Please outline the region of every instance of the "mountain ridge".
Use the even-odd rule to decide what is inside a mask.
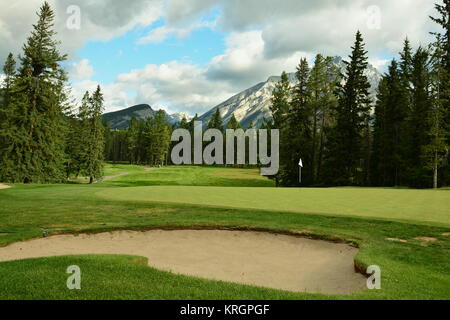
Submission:
[[[256,127],[260,127],[265,119],[273,118],[270,109],[270,100],[272,92],[277,82],[281,81],[281,76],[270,76],[267,80],[256,85],[237,94],[213,108],[199,117],[199,120],[205,123],[208,123],[217,110],[220,110],[222,120],[225,126],[229,122],[233,114],[243,127],[248,127],[253,123]],[[380,72],[373,66],[369,64],[366,74],[371,84],[370,95],[375,98],[377,89],[382,76]],[[340,57],[334,57],[333,63],[338,66],[342,73],[345,69],[345,65],[344,60]],[[296,73],[289,73],[287,74],[291,84],[297,84]]]
[[[198,119],[206,126],[216,111],[220,110],[222,121],[225,126],[234,115],[243,127],[248,127],[253,123],[256,127],[260,127],[265,119],[270,119],[272,116],[270,109],[271,104],[270,99],[276,84],[281,80],[281,76],[270,76],[266,80],[238,93],[201,115]],[[103,119],[109,122],[112,129],[128,129],[132,116],[139,120],[144,120],[155,115],[156,111],[148,104],[140,104],[119,111],[107,113],[103,115]],[[375,67],[369,64],[366,74],[371,85],[370,94],[374,99],[376,96],[376,91],[382,75]],[[172,125],[178,123],[185,117],[189,120],[191,119],[187,114],[182,112],[171,114],[166,113],[168,122]],[[345,63],[341,57],[334,57],[333,63],[338,66],[342,73],[345,69]],[[297,82],[295,73],[288,73],[289,79],[292,85]]]

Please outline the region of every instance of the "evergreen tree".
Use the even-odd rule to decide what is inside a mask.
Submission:
[[[130,126],[127,132],[127,137],[128,159],[130,163],[131,164],[138,164],[139,162],[139,156],[138,147],[139,149],[138,140],[138,134],[139,136],[138,127],[138,123],[137,118],[133,117],[130,122]]]
[[[208,129],[217,129],[223,131],[224,128],[221,116],[220,111],[219,109],[216,109],[216,111],[211,119],[208,124]]]
[[[16,74],[16,63],[14,59],[12,54],[10,53],[7,58],[5,64],[3,68],[3,72],[5,76],[2,86],[0,89],[0,167],[8,168],[12,169],[12,165],[10,162],[8,166],[8,159],[2,159],[8,147],[8,141],[10,140],[14,133],[12,125],[9,121],[10,117],[11,109],[11,90],[13,85],[13,81]],[[0,179],[2,178],[0,174]]]
[[[303,183],[307,185],[312,183],[312,178],[313,166],[311,124],[310,92],[308,86],[310,70],[306,59],[302,58],[297,68],[296,77],[298,82],[292,90],[292,98],[286,118],[286,125],[281,127],[282,138],[280,162],[280,184],[284,186],[299,186],[299,166],[298,168],[299,159],[302,158],[306,168]]]
[[[431,17],[432,20],[442,27],[443,30],[442,34],[435,33],[437,39],[434,46],[439,52],[437,65],[440,72],[436,75],[439,77],[439,90],[437,100],[438,107],[434,109],[434,116],[431,117],[436,119],[432,121],[434,129],[433,135],[432,133],[435,149],[440,143],[441,138],[437,139],[436,134],[440,136],[445,135],[445,142],[444,142],[447,155],[443,160],[444,170],[442,170],[442,175],[443,185],[448,185],[450,182],[450,172],[449,168],[450,164],[448,160],[448,150],[450,147],[450,0],[443,0],[443,4],[436,4],[435,7],[438,13],[438,17]],[[435,118],[439,115],[443,115],[443,120],[438,120]],[[435,165],[433,169],[436,175],[437,169]],[[437,125],[437,121],[442,124]],[[438,161],[433,161],[437,163]]]
[[[2,169],[3,180],[14,182],[36,183],[61,182],[65,180],[65,171],[64,166],[65,160],[64,147],[65,137],[65,125],[63,116],[66,108],[66,98],[65,85],[67,77],[60,63],[67,59],[65,55],[61,55],[57,48],[58,42],[54,39],[55,33],[53,29],[54,13],[46,1],[41,7],[38,14],[38,21],[33,27],[34,29],[23,48],[23,54],[20,58],[21,64],[12,89],[10,121],[10,130],[14,130],[14,136],[9,138],[8,142],[9,146],[4,155],[8,162]]]
[[[433,171],[433,188],[437,189],[439,185],[439,169],[444,165],[445,165],[448,158],[448,146],[446,142],[448,134],[448,125],[446,122],[446,100],[441,98],[443,98],[441,85],[444,83],[442,74],[446,72],[445,65],[442,64],[443,60],[442,55],[444,54],[442,45],[440,42],[440,37],[438,37],[437,41],[431,48],[433,53],[431,59],[431,88],[432,102],[429,114],[426,118],[429,128],[428,133],[429,139],[429,143],[422,148],[422,155],[425,162],[425,168]]]
[[[291,96],[290,98],[291,87],[288,76],[284,71],[281,76],[281,80],[276,84],[274,89],[272,93],[271,101],[271,105],[270,109],[272,114],[273,120],[273,127],[281,130],[286,124],[287,115],[290,109]]]
[[[0,121],[4,121],[7,119],[7,115],[9,108],[11,100],[11,90],[13,85],[13,81],[16,74],[16,62],[12,54],[10,53],[7,58],[3,70],[4,76],[5,76],[2,87],[0,89]]]
[[[145,126],[144,141],[147,163],[154,166],[163,165],[167,162],[167,156],[169,151],[170,143],[170,135],[171,137],[170,127],[166,119],[166,115],[164,111],[161,110],[156,113],[155,117],[147,119]]]
[[[236,118],[234,114],[233,114],[230,120],[227,125],[227,129],[237,130],[238,129],[242,129],[242,127],[239,122]]]
[[[334,65],[332,56],[324,58],[321,54],[316,56],[314,65],[309,76],[308,85],[312,123],[312,135],[311,158],[312,160],[310,169],[312,174],[311,182],[315,184],[319,183],[321,179],[321,171],[327,130],[330,126],[332,121],[331,112],[332,108],[336,105],[336,100],[335,92],[340,79],[338,68]]]
[[[407,176],[409,180],[408,185],[412,187],[418,187],[422,188],[431,186],[431,179],[430,170],[426,169],[426,165],[422,155],[423,148],[430,143],[429,131],[430,129],[429,121],[426,120],[430,115],[432,103],[432,97],[430,87],[431,83],[430,66],[430,56],[426,49],[419,47],[413,56],[412,87],[412,99],[410,115],[407,124],[409,138],[408,149],[408,153],[406,158],[408,171]]]
[[[103,94],[99,85],[91,97],[88,92],[84,95],[79,114],[80,122],[80,129],[79,138],[82,146],[81,149],[81,163],[80,167],[82,172],[89,178],[89,183],[91,184],[96,180],[102,179],[103,173],[103,168],[105,141],[104,140],[104,128],[101,122],[102,113],[104,109],[103,104]]]
[[[184,115],[181,121],[178,126],[179,128],[184,129],[189,129],[189,123],[186,117]]]
[[[367,147],[363,133],[367,130],[371,107],[369,93],[370,84],[365,73],[368,64],[367,59],[367,54],[361,33],[358,31],[356,35],[356,40],[350,56],[350,62],[346,62],[346,71],[343,77],[345,83],[339,87],[338,94],[338,103],[334,111],[336,120],[336,124],[330,133],[330,138],[328,144],[326,159],[326,174],[327,182],[331,184],[344,185],[360,185],[364,183],[363,173],[368,172],[368,165],[366,159]]]
[[[289,176],[288,168],[291,156],[282,149],[287,145],[289,137],[286,135],[287,131],[287,125],[288,114],[290,110],[291,96],[291,88],[288,76],[284,71],[281,76],[281,80],[276,84],[272,94],[270,111],[272,112],[273,120],[270,124],[271,128],[280,130],[280,169],[278,174],[274,177],[277,187],[282,182],[284,186],[289,184]]]
[[[371,180],[377,180],[377,184],[384,186],[396,186],[401,185],[401,173],[403,169],[402,148],[401,144],[403,135],[405,135],[404,129],[404,125],[408,112],[404,104],[405,98],[403,94],[401,76],[397,61],[393,60],[390,65],[388,74],[385,75],[383,80],[380,85],[378,99],[375,112],[374,139],[374,144],[375,154],[371,154],[376,156],[372,164],[373,171]]]

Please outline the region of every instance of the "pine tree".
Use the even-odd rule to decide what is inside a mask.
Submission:
[[[412,99],[410,115],[407,122],[407,127],[409,138],[407,159],[408,179],[408,185],[412,187],[417,187],[422,188],[431,186],[431,179],[430,170],[426,169],[426,165],[422,155],[424,146],[430,144],[430,138],[428,133],[430,129],[429,121],[426,120],[430,114],[432,103],[431,87],[430,60],[430,56],[426,49],[419,47],[413,57],[413,68],[411,80],[412,84]]]
[[[184,115],[181,121],[178,126],[179,128],[184,129],[189,129],[189,123],[186,117]]]
[[[103,104],[103,94],[99,85],[91,96],[87,91],[84,95],[78,116],[80,122],[77,137],[80,145],[79,162],[79,166],[80,170],[85,176],[89,177],[89,182],[91,185],[95,181],[101,179],[103,175],[103,167],[105,144],[105,134],[103,125],[101,122],[102,114],[104,109]]]
[[[14,78],[16,74],[16,63],[14,59],[12,54],[10,53],[7,58],[5,64],[3,68],[3,72],[5,76],[2,86],[0,89],[0,167],[3,167],[4,170],[0,169],[0,182],[2,178],[1,172],[8,168],[11,169],[12,164],[10,162],[8,166],[8,159],[3,158],[8,147],[8,142],[14,134],[12,123],[9,122],[10,118],[11,108],[11,91],[13,84]]]
[[[271,101],[271,105],[270,109],[272,114],[273,120],[273,124],[274,128],[280,129],[284,127],[286,124],[287,115],[290,109],[290,104],[291,100],[290,96],[291,88],[288,76],[284,71],[281,76],[281,80],[276,84],[274,89],[272,93]]]
[[[373,141],[371,155],[371,166],[370,177],[371,185],[376,186],[382,186],[385,184],[386,172],[385,168],[386,160],[388,157],[389,151],[386,147],[385,143],[386,137],[385,131],[386,123],[386,110],[388,107],[390,92],[388,84],[388,75],[382,76],[382,78],[377,89],[377,102],[376,102],[373,127]]]
[[[399,72],[400,76],[400,81],[401,101],[398,101],[398,109],[405,111],[405,118],[402,124],[400,140],[399,145],[399,150],[401,154],[401,165],[402,169],[399,174],[400,185],[407,185],[410,179],[408,166],[409,166],[408,158],[411,153],[410,149],[415,147],[411,145],[412,141],[411,137],[412,133],[411,129],[408,125],[412,112],[413,90],[412,82],[413,66],[413,51],[407,37],[404,42],[404,46],[402,52],[400,52]]]
[[[239,122],[236,118],[234,114],[233,114],[230,120],[227,125],[227,129],[237,130],[238,129],[242,129],[242,127]]]
[[[93,93],[91,101],[90,118],[90,129],[91,137],[89,147],[89,158],[88,165],[86,168],[86,172],[90,179],[90,183],[93,183],[94,179],[96,180],[100,179],[103,175],[103,165],[104,157],[103,159],[104,141],[104,129],[101,123],[101,120],[104,109],[103,102],[105,101],[99,85],[94,93]]]
[[[208,125],[208,129],[217,129],[223,131],[224,127],[221,116],[220,110],[218,109],[217,108],[212,118],[209,122]]]
[[[314,66],[311,70],[308,82],[308,87],[310,98],[310,104],[312,123],[312,138],[311,155],[312,161],[310,169],[312,173],[312,183],[315,184],[319,183],[321,179],[321,170],[323,161],[323,157],[326,138],[326,132],[331,123],[331,110],[336,104],[336,98],[335,93],[338,83],[340,83],[340,78],[337,66],[333,62],[333,57],[327,57],[325,58],[320,54],[316,56]]]
[[[312,115],[310,105],[310,91],[308,87],[310,72],[309,66],[306,59],[302,58],[297,68],[296,75],[298,82],[292,90],[292,98],[286,118],[286,125],[281,127],[282,140],[280,160],[280,184],[284,186],[298,186],[300,182],[299,179],[299,167],[297,166],[301,157],[305,165],[305,174],[302,183],[307,185],[312,183],[313,164],[312,145],[312,128],[311,121]]]
[[[289,139],[286,134],[287,130],[287,125],[288,114],[290,110],[291,96],[291,87],[288,76],[284,71],[281,76],[281,80],[276,84],[272,93],[270,109],[274,120],[270,123],[265,123],[271,127],[270,129],[276,129],[280,130],[280,169],[278,174],[274,177],[276,185],[278,186],[282,183],[287,185],[288,183],[289,175],[287,167],[289,163],[289,159],[290,155],[283,151],[284,146],[287,146],[288,140]]]
[[[139,163],[138,144],[138,123],[137,118],[133,117],[130,122],[130,124],[129,128],[127,132],[127,139],[128,159],[130,163],[131,164],[137,164]]]
[[[169,150],[171,137],[170,127],[166,120],[166,116],[165,112],[160,110],[156,113],[155,117],[148,118],[145,125],[144,140],[144,144],[146,153],[147,163],[154,166],[163,165],[167,162],[167,157]]]
[[[443,34],[435,33],[437,42],[433,45],[439,49],[439,71],[438,75],[439,79],[439,91],[437,99],[439,107],[435,110],[435,114],[443,114],[443,119],[438,121],[443,123],[436,127],[436,121],[434,121],[435,133],[443,131],[445,136],[445,148],[449,151],[450,145],[450,0],[443,0],[443,4],[436,4],[435,7],[439,17],[431,17],[432,20],[442,27],[443,31]],[[450,164],[448,160],[448,151],[444,161],[444,170],[442,170],[442,175],[443,185],[448,185],[450,182],[450,172],[449,168]],[[435,142],[435,147],[441,143],[436,143],[436,135],[433,139]],[[443,129],[436,129],[442,125]],[[436,173],[436,165],[434,169]],[[442,132],[438,134],[441,136]]]
[[[432,52],[431,63],[431,87],[432,103],[429,113],[426,118],[429,128],[428,132],[429,142],[428,144],[422,147],[422,156],[425,162],[425,168],[433,171],[433,188],[437,189],[439,185],[439,170],[445,163],[448,157],[448,146],[446,142],[448,131],[448,124],[446,124],[446,110],[445,106],[446,100],[443,100],[442,90],[441,86],[443,82],[442,73],[446,73],[445,66],[442,64],[443,60],[443,47],[438,36],[437,41],[431,47]]]
[[[10,53],[7,58],[3,70],[4,76],[5,76],[2,87],[0,90],[0,121],[4,121],[7,117],[7,113],[10,105],[11,99],[11,90],[13,86],[13,81],[16,74],[16,62],[12,54]]]
[[[403,94],[401,76],[397,61],[394,59],[389,67],[389,70],[380,85],[378,99],[375,112],[374,139],[374,144],[375,154],[372,154],[375,158],[372,164],[373,172],[371,180],[377,180],[377,185],[388,186],[396,186],[401,185],[401,180],[403,165],[402,139],[405,134],[404,127],[405,120],[408,114],[408,110],[404,108],[404,104],[405,98]]]
[[[81,125],[79,120],[77,116],[73,115],[68,115],[66,121],[68,126],[66,138],[66,147],[65,151],[67,156],[66,161],[66,177],[68,180],[71,176],[73,174],[78,177],[81,171],[82,157],[82,149],[83,145],[81,139]]]
[[[53,29],[54,13],[46,1],[41,7],[38,14],[38,22],[34,25],[34,29],[23,48],[23,54],[20,58],[21,65],[12,89],[10,123],[15,123],[10,128],[16,132],[8,142],[9,146],[4,155],[13,166],[13,170],[6,170],[5,180],[13,182],[37,183],[60,182],[65,180],[65,171],[64,166],[65,160],[64,147],[65,137],[65,125],[63,116],[66,108],[66,98],[65,85],[67,77],[60,63],[67,59],[65,55],[61,55],[57,48],[58,42],[54,40],[55,33]]]
[[[360,185],[364,183],[363,172],[367,172],[366,149],[364,136],[363,134],[367,128],[370,115],[371,101],[369,94],[370,83],[368,81],[365,71],[368,65],[367,58],[367,54],[361,33],[358,31],[356,35],[356,40],[350,56],[350,62],[346,62],[346,71],[343,77],[344,83],[340,88],[338,92],[338,105],[334,111],[336,119],[336,124],[332,130],[328,144],[326,160],[327,164],[326,172],[327,182],[332,184],[345,185]]]

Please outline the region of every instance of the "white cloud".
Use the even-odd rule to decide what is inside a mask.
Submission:
[[[246,86],[252,85],[265,80],[270,76],[275,75],[279,75],[283,71],[293,72],[301,57],[305,57],[310,59],[313,56],[304,52],[294,52],[287,57],[266,58],[264,53],[266,45],[262,37],[262,31],[248,31],[240,33],[234,33],[229,36],[227,40],[227,49],[224,54],[213,58],[209,66],[207,73],[208,78],[212,80],[223,80],[232,81],[242,89]]]
[[[110,85],[102,85],[108,110],[115,110],[138,103],[160,104],[173,111],[203,112],[242,90],[284,70],[293,72],[300,58],[304,56],[311,60],[317,54],[348,56],[357,28],[362,31],[369,53],[371,63],[381,70],[386,68],[389,56],[394,56],[401,49],[404,37],[408,36],[413,45],[426,44],[430,39],[428,32],[436,28],[427,16],[433,14],[433,1],[403,0],[339,0],[280,0],[147,0],[119,1],[113,0],[77,0],[81,10],[81,30],[68,30],[65,25],[67,17],[66,9],[74,0],[50,0],[57,13],[56,29],[63,44],[62,52],[74,53],[88,41],[93,40],[108,41],[138,26],[149,26],[162,17],[166,24],[153,30],[138,42],[142,44],[161,42],[171,36],[182,38],[189,36],[196,28],[209,27],[227,33],[226,50],[202,66],[176,61],[158,65],[150,64],[145,67],[122,74]],[[17,54],[30,31],[40,1],[18,0],[3,5],[0,14],[0,63],[10,50]],[[73,78],[77,80],[73,85],[73,94],[78,97],[82,96],[85,90],[94,90],[98,84],[90,79],[94,71],[88,60],[80,60],[74,67]],[[375,4],[381,9],[380,29],[368,28],[367,8]],[[214,8],[218,8],[220,13],[217,22],[205,22],[202,15]]]
[[[179,111],[184,110],[190,113],[202,112],[229,97],[232,93],[227,82],[213,82],[208,80],[205,76],[206,69],[198,67],[189,63],[182,63],[173,61],[166,64],[156,65],[147,65],[144,69],[134,70],[128,73],[119,75],[115,84],[125,87],[132,88],[137,91],[136,101],[144,101],[150,104],[159,104],[164,105],[174,111]],[[167,101],[171,105],[166,105]]]
[[[104,0],[77,0],[76,5],[80,7],[81,17],[81,26],[79,30],[67,28],[67,20],[70,16],[66,11],[69,6],[74,4],[74,0],[48,0],[56,13],[55,28],[62,43],[61,51],[69,54],[69,58],[73,58],[74,53],[88,41],[107,41],[121,35],[134,28],[141,26],[145,27],[150,25],[162,17],[164,4],[163,0],[140,0],[126,1]],[[36,22],[36,13],[43,1],[16,0],[8,2],[3,1],[0,13],[0,55],[0,62],[4,61],[8,53],[12,52],[16,55],[20,53],[22,45],[31,32],[32,24]]]
[[[391,60],[387,59],[369,59],[369,63],[376,68],[381,72],[385,71],[386,70],[388,65]]]
[[[89,79],[93,76],[94,72],[94,68],[90,65],[90,61],[87,59],[83,59],[78,62],[73,64],[70,74],[74,79],[78,80],[82,80]]]
[[[109,111],[115,110],[139,103],[147,103],[158,106],[164,106],[163,109],[173,112],[184,111],[190,114],[202,113],[229,98],[238,92],[266,79],[272,75],[279,75],[283,70],[293,71],[302,56],[311,57],[306,54],[298,52],[289,57],[266,59],[264,55],[264,43],[259,30],[240,33],[233,33],[228,37],[226,42],[228,48],[225,53],[214,58],[203,68],[190,63],[175,61],[159,65],[151,64],[141,69],[138,69],[119,75],[114,83],[105,87],[105,97]],[[128,91],[135,91],[137,96],[129,97]],[[85,81],[84,86],[90,85],[95,88],[95,84]]]
[[[172,27],[164,26],[156,28],[150,31],[148,35],[138,40],[138,44],[156,43],[160,43],[167,39],[170,35],[174,35],[178,38],[185,38],[189,36],[194,30],[202,28],[214,28],[216,22],[203,21],[203,22],[191,24],[186,27]]]
[[[434,13],[434,1],[402,0],[361,0],[357,1],[351,0],[285,0],[281,1],[265,0],[197,0],[189,7],[191,1],[177,0],[169,0],[167,13],[169,25],[177,25],[197,17],[215,7],[219,7],[222,12],[218,22],[218,27],[225,31],[232,32],[243,32],[255,28],[262,31],[262,36],[266,46],[265,54],[270,57],[283,56],[288,56],[298,51],[334,55],[346,55],[354,40],[354,35],[359,28],[362,32],[369,50],[376,54],[381,50],[386,49],[392,54],[396,54],[401,47],[404,39],[407,35],[415,46],[424,43],[430,39],[429,31],[435,29],[434,23],[429,19],[429,15]],[[372,16],[368,16],[368,8],[375,5],[380,9],[380,29],[371,29]]]

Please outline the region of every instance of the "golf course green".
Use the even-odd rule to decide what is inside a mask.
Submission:
[[[289,189],[275,188],[273,181],[260,176],[257,169],[245,169],[210,167],[168,167],[155,169],[121,164],[106,164],[105,169],[106,181],[91,185],[84,184],[82,179],[67,185],[14,185],[10,188],[0,190],[0,246],[40,237],[45,231],[50,235],[66,233],[86,233],[127,229],[138,230],[169,228],[260,230],[301,235],[312,238],[353,243],[360,248],[354,264],[361,270],[371,265],[379,265],[382,271],[382,290],[368,290],[348,295],[332,295],[290,292],[178,275],[148,267],[144,257],[104,255],[68,256],[21,260],[0,263],[0,299],[450,299],[450,190],[421,190],[372,188]],[[71,265],[79,265],[83,271],[82,290],[71,291],[66,288],[66,268]]]

